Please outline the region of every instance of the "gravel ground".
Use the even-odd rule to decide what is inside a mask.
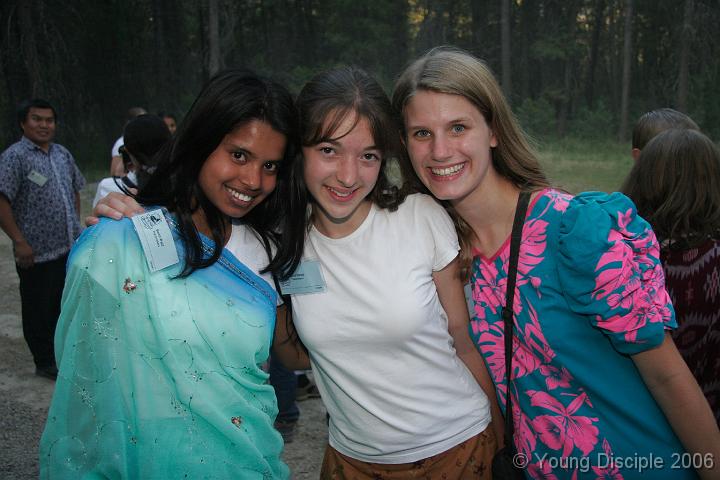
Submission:
[[[22,336],[18,282],[10,242],[6,235],[0,231],[0,398],[0,479],[38,479],[38,443],[45,421],[55,382],[35,376],[31,356]],[[317,479],[327,436],[324,407],[318,398],[300,402],[301,416],[294,441],[286,446],[284,458],[290,467],[293,479],[302,480]],[[95,192],[95,184],[89,184],[83,192],[83,211],[87,211]]]

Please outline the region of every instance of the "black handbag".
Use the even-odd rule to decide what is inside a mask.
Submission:
[[[519,196],[512,228],[507,282],[506,301],[505,306],[502,310],[502,316],[504,323],[504,335],[506,378],[507,387],[505,417],[504,447],[497,451],[493,458],[491,468],[493,480],[520,480],[525,478],[524,469],[527,465],[527,458],[523,455],[518,454],[514,446],[513,439],[514,426],[513,421],[510,389],[512,368],[512,342],[514,334],[513,317],[513,306],[517,272],[517,267],[523,227],[530,197],[530,192],[521,192]]]

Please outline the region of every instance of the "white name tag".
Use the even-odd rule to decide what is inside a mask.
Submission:
[[[132,217],[132,221],[140,241],[151,272],[154,272],[175,264],[179,261],[173,238],[168,224],[161,209],[157,209]]]
[[[318,260],[303,260],[292,276],[287,280],[280,282],[282,294],[287,295],[293,295],[317,293],[321,293],[326,291],[326,283],[322,273],[321,266]]]
[[[32,182],[41,187],[47,182],[48,178],[44,176],[35,170],[32,170],[28,176],[27,178]]]

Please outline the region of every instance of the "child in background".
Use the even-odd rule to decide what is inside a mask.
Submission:
[[[661,259],[665,273],[666,285],[672,299],[678,322],[678,328],[672,332],[673,339],[699,384],[713,411],[716,422],[720,423],[720,304],[720,285],[717,280],[720,268],[720,153],[716,145],[702,133],[692,130],[667,130],[654,137],[643,150],[637,162],[625,181],[622,190],[636,204],[639,214],[650,223],[661,244]]]
[[[634,161],[638,160],[641,151],[652,138],[663,131],[670,129],[683,129],[700,130],[698,126],[690,117],[683,113],[670,108],[663,108],[647,112],[640,117],[633,128],[632,137],[632,146],[631,155]]]
[[[170,137],[170,133],[165,123],[157,115],[143,114],[130,121],[125,127],[123,135],[125,144],[119,149],[127,174],[121,177],[109,177],[103,179],[99,182],[93,204],[93,208],[99,200],[111,192],[116,192],[128,194],[131,189],[138,189],[144,186],[155,168],[157,161],[156,154],[167,142]]]

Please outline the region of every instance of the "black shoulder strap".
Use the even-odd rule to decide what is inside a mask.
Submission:
[[[121,178],[122,181],[127,187],[132,188],[137,188],[137,186],[133,181],[129,179],[127,175]]]
[[[531,194],[530,192],[520,192],[516,208],[511,235],[510,254],[508,269],[506,300],[505,306],[502,310],[502,316],[504,323],[505,360],[506,372],[506,383],[507,387],[506,396],[505,425],[505,446],[512,446],[513,424],[510,386],[512,369],[512,342],[514,334],[513,317],[513,310],[517,272],[517,267],[522,236],[522,231]]]

